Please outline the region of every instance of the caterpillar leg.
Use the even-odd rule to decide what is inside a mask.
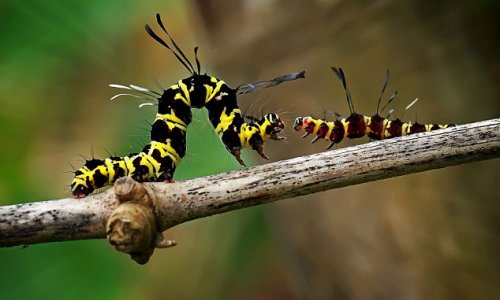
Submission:
[[[158,179],[158,181],[162,181],[166,183],[172,183],[173,181],[173,171],[166,171],[162,173]]]
[[[260,143],[256,145],[256,149],[255,149],[260,156],[264,159],[269,160],[269,158],[263,151],[263,145],[264,144]]]
[[[160,182],[162,181],[166,183],[172,183],[173,181],[173,176],[176,169],[176,165],[174,161],[169,157],[167,156],[162,162],[161,164],[160,171],[159,170],[160,175],[158,176],[157,181]]]
[[[263,136],[258,133],[260,132],[255,132],[251,137],[248,142],[252,149],[256,151],[263,159],[269,160],[268,156],[265,154],[263,148],[264,140]],[[276,131],[273,135],[269,135],[272,137],[274,134],[275,138],[276,139],[280,139],[279,138],[276,133],[280,131]]]
[[[311,141],[311,144],[313,144],[317,142],[321,137],[318,135]]]
[[[240,164],[241,165],[246,167],[246,165],[243,160],[242,160],[240,156],[241,154],[241,148],[239,147],[235,147],[231,149],[230,152],[236,159]]]
[[[335,144],[335,141],[331,141],[331,142],[327,148],[327,150],[331,149]]]
[[[242,159],[241,158],[241,148],[234,148],[230,151],[231,153],[241,165],[246,167],[246,165]],[[269,160],[269,157],[264,153],[262,144],[258,144],[253,147],[252,148],[264,159]]]

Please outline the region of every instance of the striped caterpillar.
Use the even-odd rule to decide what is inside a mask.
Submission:
[[[279,140],[286,139],[278,135],[284,128],[284,124],[277,114],[271,112],[260,119],[243,115],[237,104],[237,96],[278,85],[284,82],[304,78],[305,71],[293,73],[275,78],[271,80],[241,85],[235,89],[230,88],[224,81],[200,72],[200,63],[197,56],[197,46],[194,50],[197,70],[172,38],[164,26],[159,13],[156,18],[157,23],[170,40],[171,45],[157,35],[149,25],[145,26],[147,33],[159,43],[172,52],[179,62],[190,72],[191,76],[180,80],[161,93],[133,85],[126,86],[113,84],[112,87],[126,89],[129,93],[119,94],[110,99],[125,95],[141,97],[132,93],[139,93],[146,97],[151,98],[158,103],[144,103],[158,106],[158,111],[151,130],[151,141],[141,152],[124,157],[112,157],[102,160],[96,159],[88,160],[83,167],[75,172],[75,176],[71,184],[71,190],[74,197],[80,198],[90,194],[96,189],[113,183],[120,177],[129,176],[138,181],[160,181],[171,182],[176,168],[186,153],[186,130],[192,119],[191,108],[207,108],[209,119],[226,148],[236,159],[242,165],[246,165],[240,157],[241,148],[250,148],[256,151],[263,159],[268,159],[263,150],[263,142],[268,139]]]
[[[338,115],[336,121],[327,121],[323,119],[316,119],[310,116],[304,117],[296,117],[294,124],[294,130],[298,131],[302,130],[306,131],[302,138],[314,133],[316,136],[311,143],[315,143],[320,139],[327,139],[330,143],[328,149],[341,142],[344,137],[352,139],[367,136],[373,140],[378,140],[431,131],[454,126],[453,124],[440,125],[436,124],[405,123],[398,118],[394,120],[389,120],[389,116],[392,114],[393,110],[388,113],[387,117],[382,117],[379,110],[382,97],[388,83],[389,77],[389,70],[387,70],[386,77],[377,105],[377,113],[372,116],[366,116],[355,112],[351,95],[347,87],[344,73],[341,68],[330,67],[342,83],[345,91],[348,104],[351,113],[347,118],[343,118]],[[398,92],[394,92],[387,102],[386,107],[395,97]],[[406,110],[415,103],[417,99],[405,108]],[[381,109],[384,111],[385,106]]]

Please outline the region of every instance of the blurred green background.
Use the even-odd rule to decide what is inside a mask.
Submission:
[[[165,50],[145,34],[144,23],[154,24],[154,14],[159,11],[174,38],[190,54],[193,46],[199,45],[203,69],[235,86],[307,68],[306,79],[240,98],[241,108],[252,115],[275,110],[286,115],[288,124],[298,115],[322,116],[326,109],[348,114],[341,86],[328,69],[332,65],[343,67],[359,113],[373,114],[386,67],[391,69],[390,91],[397,88],[400,96],[393,106],[399,111],[418,96],[418,118],[420,122],[464,123],[499,117],[500,107],[498,81],[500,77],[499,54],[500,5],[495,1],[378,1],[346,1],[330,0],[300,1],[115,1],[5,0],[0,5],[0,205],[68,197],[73,167],[81,166],[85,156],[123,155],[140,149],[148,141],[149,125],[155,114],[154,107],[138,108],[139,100],[123,98],[107,101],[119,91],[108,88],[109,83],[135,84],[155,89],[157,79],[163,87],[188,75],[181,65]],[[500,247],[499,160],[492,160],[364,184],[190,222],[165,232],[166,238],[178,240],[178,247],[157,251],[146,266],[138,266],[126,256],[115,252],[105,241],[79,241],[0,249],[0,299],[333,299],[395,298],[400,299],[442,298],[485,299],[500,295]],[[197,111],[188,134],[188,153],[175,175],[176,181],[240,168],[207,124],[205,111]],[[267,143],[268,156],[276,160],[323,151],[327,144],[310,145],[288,127],[286,143]],[[264,162],[248,151],[245,161]],[[341,147],[367,141],[346,141]],[[415,109],[405,117],[415,119]]]

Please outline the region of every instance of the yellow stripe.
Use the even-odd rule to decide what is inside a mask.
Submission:
[[[107,178],[107,182],[103,185],[105,185],[109,183],[109,178],[108,168],[104,165],[99,165],[89,174],[91,178],[92,185],[96,186],[95,185],[95,178],[94,178],[96,171],[99,171],[101,174]]]
[[[177,166],[181,159],[177,152],[171,145],[171,140],[167,138],[167,143],[162,143],[154,141],[151,142],[151,147],[149,155],[150,154],[151,156],[153,149],[158,149],[160,152],[161,157],[169,156],[173,160],[175,165]]]
[[[324,121],[317,119],[312,119],[312,120],[314,123],[313,134],[317,134],[319,130],[320,126],[320,124]]]
[[[330,140],[330,137],[332,133],[333,129],[335,125],[335,123],[333,122],[326,122],[327,125],[329,129],[328,130],[325,136],[325,140],[326,139]]]
[[[344,128],[344,135],[347,136],[348,132],[348,127],[349,123],[348,121],[347,123],[345,118],[341,119],[340,121],[342,124]]]
[[[368,135],[371,131],[370,127],[369,126],[371,122],[371,117],[370,117],[363,115],[364,121],[366,126],[365,131],[365,135]]]
[[[147,161],[153,168],[153,174],[150,174],[151,177],[154,176],[157,178],[158,174],[159,174],[159,170],[161,166],[161,164],[155,159],[150,155],[145,155],[144,157]]]
[[[108,158],[104,160],[104,163],[108,171],[108,183],[110,184],[115,175],[114,164],[112,160]]]
[[[247,123],[243,123],[241,127],[239,136],[240,138],[240,142],[243,148],[244,147],[250,147],[249,142],[250,138],[256,133],[260,133],[260,129],[253,126],[249,126]]]
[[[188,106],[192,106],[190,104],[190,96],[189,92],[187,88],[187,85],[182,82],[182,80],[181,79],[178,83],[181,89],[184,94],[184,96],[187,101]]]
[[[226,108],[225,106],[220,116],[220,121],[215,130],[219,134],[224,131],[227,130],[232,123],[234,118],[235,118],[236,114],[241,114],[241,110],[239,109],[233,109],[233,110],[228,116],[226,113]]]
[[[240,138],[240,142],[243,148],[244,147],[247,143],[248,138],[246,137],[246,133],[248,124],[247,123],[243,123],[241,127],[239,136]]]
[[[190,102],[179,92],[180,93],[176,93],[174,97],[174,100],[179,100],[183,101],[186,105],[190,106]]]
[[[145,166],[148,167],[148,172],[147,176],[142,178],[143,179],[149,179],[154,178],[157,173],[157,170],[159,170],[159,163],[151,156],[143,152],[142,152],[138,155],[141,157],[140,164],[141,166]]]
[[[160,120],[165,121],[170,130],[171,130],[176,127],[177,127],[184,131],[187,131],[187,124],[184,122],[174,114],[170,113],[171,114],[157,114],[155,121]]]
[[[384,138],[390,138],[391,136],[389,130],[390,130],[392,121],[389,120],[388,119],[385,127],[384,130]]]
[[[135,168],[133,164],[133,158],[134,160],[136,156],[137,158],[137,155],[133,155],[135,156],[129,157],[128,156],[123,158],[123,161],[126,168],[127,173],[125,174],[129,175],[135,171]]]
[[[115,161],[115,165],[119,165],[117,166],[122,169],[123,171],[124,169],[125,176],[128,176],[130,174],[126,164],[123,158],[121,160],[117,161]]]
[[[80,175],[74,178],[73,181],[75,184],[75,186],[79,185],[83,185],[83,186],[87,187],[86,180],[85,178],[81,178],[83,175],[84,174]],[[84,176],[87,177],[87,175]]]
[[[411,124],[403,123],[402,126],[401,130],[401,134],[402,136],[406,135],[410,133],[410,129],[412,125]]]
[[[383,139],[388,137],[388,132],[386,132],[386,128],[387,129],[390,122],[388,119],[384,119],[383,122],[381,138]]]
[[[263,139],[267,139],[268,135],[269,136],[266,132],[267,127],[271,125],[271,123],[268,119],[267,117],[266,117],[263,124],[258,126],[260,127],[260,135]]]

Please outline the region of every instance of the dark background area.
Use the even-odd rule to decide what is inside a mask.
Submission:
[[[0,203],[4,205],[68,197],[73,167],[81,167],[84,157],[128,154],[141,149],[149,137],[149,127],[155,115],[154,107],[137,108],[141,102],[133,98],[108,99],[120,91],[107,87],[109,83],[134,84],[156,89],[156,79],[165,87],[188,74],[170,54],[145,34],[144,23],[154,24],[154,14],[159,11],[174,38],[190,54],[193,46],[199,46],[203,69],[234,87],[307,68],[306,79],[242,97],[239,102],[244,112],[256,115],[275,110],[286,117],[288,142],[265,144],[270,159],[277,160],[323,151],[328,143],[310,144],[290,129],[294,117],[308,115],[322,117],[325,110],[348,114],[343,89],[328,67],[343,67],[358,112],[373,115],[387,67],[392,71],[387,95],[396,88],[400,93],[393,106],[400,115],[404,107],[418,96],[418,107],[407,112],[404,118],[418,121],[460,124],[499,117],[500,107],[498,83],[500,76],[499,56],[500,4],[496,1],[350,1],[328,0],[302,1],[171,1],[167,2],[30,0],[0,2]],[[180,242],[176,248],[157,251],[147,266],[138,266],[126,256],[115,252],[105,241],[79,241],[0,249],[0,299],[138,299],[423,299],[491,299],[500,296],[500,247],[499,160],[491,160],[348,187],[194,221],[165,232],[166,237]],[[240,168],[225,150],[207,120],[205,111],[198,111],[188,133],[188,152],[175,177],[176,181]],[[245,160],[258,164],[265,162],[247,150]],[[363,139],[343,142],[339,147],[368,142]]]

